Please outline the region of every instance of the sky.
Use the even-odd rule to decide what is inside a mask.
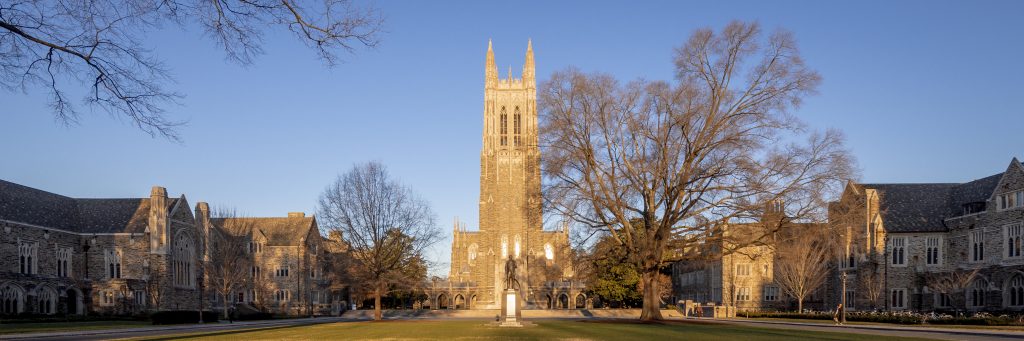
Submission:
[[[673,80],[672,52],[697,28],[720,29],[733,20],[758,21],[766,30],[785,29],[794,33],[807,64],[823,76],[822,86],[794,113],[812,129],[840,128],[866,182],[963,182],[1004,171],[1012,157],[1024,158],[1024,58],[1024,1],[757,1],[745,2],[723,1],[544,1],[490,2],[380,1],[375,4],[387,18],[379,47],[360,50],[335,67],[328,67],[291,35],[277,28],[266,32],[264,51],[249,67],[233,64],[198,28],[172,26],[147,34],[147,47],[171,69],[175,82],[169,86],[187,96],[177,105],[166,107],[168,117],[189,122],[180,132],[184,142],[176,143],[144,134],[117,117],[86,110],[79,125],[68,127],[56,124],[41,88],[16,93],[0,89],[0,179],[72,197],[146,197],[152,185],[166,186],[170,195],[185,194],[191,203],[204,201],[252,216],[283,216],[292,211],[315,213],[318,196],[329,183],[356,163],[377,160],[387,165],[391,173],[430,202],[446,235],[427,255],[440,265],[432,273],[446,275],[452,219],[457,216],[475,230],[478,217],[479,174],[485,53],[488,39],[493,39],[498,69],[520,73],[528,38],[533,40],[539,81],[566,67],[611,74],[619,79]]]

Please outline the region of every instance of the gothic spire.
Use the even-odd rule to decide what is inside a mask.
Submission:
[[[492,45],[492,42],[489,38],[488,43],[488,49],[486,55],[485,78],[485,82],[488,87],[492,87],[497,84],[498,73],[495,61]]]
[[[526,53],[525,62],[523,68],[523,82],[529,85],[535,83],[535,68],[533,51],[532,46],[532,39],[529,39]]]

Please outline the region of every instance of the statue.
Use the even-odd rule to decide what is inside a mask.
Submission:
[[[509,258],[506,262],[505,267],[506,278],[505,283],[505,289],[509,289],[520,288],[520,282],[516,278],[516,272],[517,266],[516,262],[513,258]]]

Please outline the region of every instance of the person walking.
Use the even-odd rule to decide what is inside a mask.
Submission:
[[[833,318],[835,325],[842,325],[844,324],[840,321],[844,308],[842,303],[841,303],[839,304],[838,304],[836,309],[833,315]]]

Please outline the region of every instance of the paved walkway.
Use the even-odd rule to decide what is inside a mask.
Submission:
[[[973,341],[1006,340],[1024,340],[1024,332],[997,330],[930,327],[872,325],[849,325],[837,326],[829,324],[777,321],[730,319],[720,319],[702,318],[698,321],[705,322],[739,325],[754,327],[799,330],[852,333],[896,337],[911,337],[944,340],[969,340]],[[687,320],[698,320],[692,318]]]
[[[92,330],[57,332],[0,335],[0,340],[105,340],[117,338],[129,338],[155,336],[196,332],[218,332],[265,328],[276,328],[338,322],[352,320],[340,317],[320,317],[316,318],[285,319],[279,320],[245,321],[230,323],[223,321],[217,323],[161,326],[99,330]]]

